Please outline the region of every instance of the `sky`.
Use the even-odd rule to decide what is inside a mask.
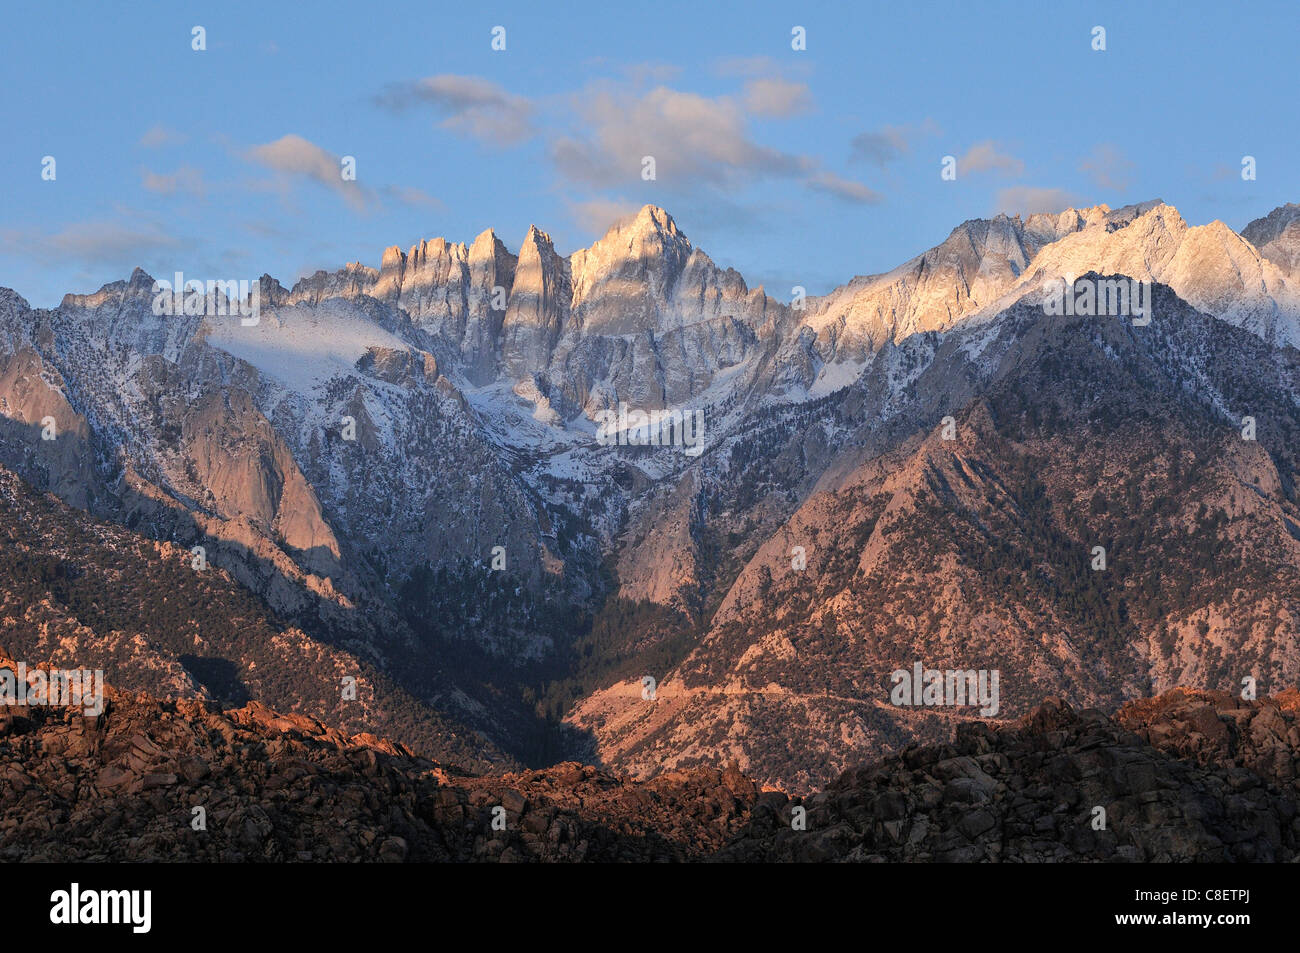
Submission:
[[[467,242],[489,227],[515,252],[531,223],[548,232],[562,255],[588,245],[617,220],[649,202],[666,208],[695,246],[785,301],[796,284],[817,295],[860,275],[886,271],[940,242],[965,219],[1164,198],[1192,225],[1220,219],[1235,229],[1300,195],[1300,149],[1294,54],[1300,7],[1294,0],[1231,5],[1194,2],[714,3],[249,3],[9,4],[0,67],[0,176],[0,282],[42,308],[125,277],[138,265],[153,275],[248,280],[267,272],[284,283],[356,260],[377,267],[384,247],[438,237]],[[954,159],[956,179],[941,177],[945,155]],[[1245,156],[1254,157],[1255,178],[1241,176]]]

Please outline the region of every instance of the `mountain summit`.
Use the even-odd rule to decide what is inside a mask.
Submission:
[[[739,757],[753,777],[794,791],[822,787],[852,763],[920,740],[943,741],[970,712],[896,705],[887,690],[892,673],[922,667],[1001,674],[998,718],[1018,716],[1050,694],[1102,708],[1180,684],[1222,691],[1248,677],[1275,686],[1300,678],[1300,462],[1300,279],[1295,270],[1296,206],[1276,210],[1238,235],[1221,222],[1191,227],[1171,205],[1155,202],[962,222],[940,244],[884,274],[855,278],[825,296],[784,305],[715,264],[660,207],[648,206],[568,257],[535,225],[513,251],[490,229],[467,245],[437,237],[283,287],[264,275],[256,324],[219,314],[155,315],[144,271],[44,311],[0,289],[0,548],[20,585],[5,593],[8,651],[105,665],[124,688],[291,707],[320,721],[497,766],[587,756],[641,775]],[[1062,277],[1150,281],[1153,321],[1047,314],[1043,297]],[[142,586],[137,566],[168,582],[166,597],[131,619],[110,593]],[[185,614],[214,598],[223,618],[206,624]],[[611,418],[623,437],[654,427],[654,441],[608,440]],[[365,700],[340,699],[343,677],[360,679]]]

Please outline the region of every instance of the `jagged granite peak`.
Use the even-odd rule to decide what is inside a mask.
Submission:
[[[1263,257],[1256,247],[1219,220],[1190,227],[1175,208],[1163,203],[1149,206],[1118,227],[1093,227],[1082,229],[1046,246],[1002,297],[983,310],[990,316],[1027,293],[1039,293],[1046,283],[1075,278],[1091,272],[1165,284],[1192,306],[1245,329],[1274,345],[1300,346],[1300,284],[1283,268]]]
[[[442,318],[461,315],[463,307],[463,290],[467,275],[468,248],[462,243],[450,243],[440,237],[415,244],[402,258],[402,265],[396,283],[384,283],[392,271],[386,267],[381,268],[381,276],[372,293],[377,298],[393,301],[408,311],[414,318],[425,319],[432,317]]]
[[[550,236],[531,224],[518,254],[508,306],[502,322],[502,359],[509,373],[518,380],[545,368],[567,320],[572,296],[568,261],[556,253]]]
[[[263,273],[258,280],[259,304],[274,307],[281,306],[287,302],[291,294],[290,290],[284,288],[279,281],[267,273]]]
[[[576,251],[571,258],[573,281],[573,309],[585,328],[593,332],[615,334],[634,333],[659,327],[664,304],[671,300],[678,279],[695,250],[667,212],[648,204],[630,220],[616,224],[590,248]]]
[[[66,293],[59,307],[94,308],[110,300],[124,301],[128,298],[142,298],[146,296],[152,298],[155,279],[143,269],[137,266],[128,279],[106,283],[94,292],[84,294],[80,293]]]
[[[735,745],[773,782],[787,776],[780,752],[753,745],[774,717],[798,726],[805,765],[818,758],[827,779],[846,753],[918,740],[921,721],[881,710],[867,698],[902,646],[929,645],[934,661],[979,647],[1014,672],[1034,652],[1037,687],[1110,704],[1144,679],[1216,684],[1210,645],[1232,644],[1290,680],[1300,670],[1291,621],[1300,616],[1295,534],[1297,351],[1278,345],[1291,278],[1220,222],[1193,229],[1167,204],[971,220],[898,270],[856,281],[802,312],[773,301],[693,246],[664,211],[651,205],[568,259],[534,226],[514,255],[489,229],[468,244],[432,239],[386,251],[377,270],[356,264],[303,278],[290,293],[264,275],[261,321],[252,328],[222,317],[152,315],[147,274],[33,312],[14,294],[0,297],[7,351],[0,359],[0,458],[37,487],[180,547],[207,544],[210,560],[285,613],[332,612],[350,599],[357,622],[404,612],[392,640],[410,639],[391,671],[435,670],[461,640],[503,659],[552,660],[606,594],[697,614],[679,657],[657,669],[665,701],[683,700],[692,716],[679,724],[645,723],[639,686],[624,697],[587,684],[590,731],[613,763],[655,771]],[[1073,565],[1044,527],[1092,526],[1105,518],[1115,532],[1162,530],[1132,562],[1143,591],[1077,592],[1146,612],[1153,591],[1168,603],[1137,630],[1109,628],[1124,650],[1099,668],[1089,622],[1052,612],[1061,600],[1031,577],[1021,593],[987,585],[988,533],[1017,547],[1011,579],[1027,565]],[[1120,320],[1051,319],[1032,298],[1050,278],[1102,272],[1157,277],[1157,321],[1141,331]],[[701,454],[599,445],[589,416],[624,402],[634,408],[704,408],[707,434]],[[1193,572],[1185,546],[1239,542],[1213,575]],[[1170,592],[1176,579],[1213,577],[1225,594]],[[482,571],[495,545],[509,551],[509,580]],[[48,414],[66,439],[51,448],[32,424]],[[1245,413],[1260,419],[1259,441],[1241,441],[1236,426]],[[932,436],[946,414],[959,423],[956,444]],[[787,570],[794,545],[807,547],[807,570]],[[1170,514],[1162,501],[1185,499],[1193,509]],[[358,653],[386,643],[357,636]]]
[[[471,270],[482,269],[489,272],[496,271],[509,278],[502,285],[508,292],[517,258],[510,251],[492,228],[488,228],[479,234],[470,245],[468,259]]]
[[[1035,215],[1026,220],[1001,214],[991,219],[971,219],[954,228],[944,242],[885,274],[857,278],[812,303],[805,323],[817,333],[819,349],[827,359],[861,360],[884,345],[920,332],[949,329],[960,319],[1001,296],[1042,248],[1077,230],[1101,223],[1110,208],[1101,206],[1085,210],[1068,210],[1057,216]]]
[[[1300,293],[1284,267],[1263,260],[1253,247],[1220,221],[1190,227],[1175,208],[1157,199],[1113,209],[1104,204],[1060,213],[970,220],[957,227],[943,243],[886,274],[858,278],[812,303],[805,323],[817,334],[818,355],[828,362],[863,361],[885,344],[925,331],[944,331],[971,316],[993,317],[1028,293],[1039,293],[1046,282],[1096,272],[1165,283],[1191,303],[1274,343],[1300,345]]]
[[[1258,249],[1261,255],[1300,280],[1300,204],[1288,203],[1275,209],[1266,217],[1254,220],[1242,230],[1241,235]]]
[[[495,376],[500,348],[501,331],[514,281],[518,259],[509,250],[493,229],[487,229],[478,235],[469,247],[463,324],[458,320],[449,320],[442,328],[442,335],[458,343],[465,376],[474,384],[487,383]]]
[[[280,300],[295,303],[305,302],[314,305],[332,297],[353,297],[368,293],[379,275],[374,269],[353,261],[335,272],[317,270],[313,275],[297,280],[288,296],[275,296]]]
[[[491,228],[483,232],[468,246],[439,238],[423,240],[404,252],[398,245],[385,248],[378,271],[317,275],[296,289],[290,301],[315,304],[330,295],[375,297],[404,309],[418,325],[457,354],[462,372],[470,382],[481,386],[503,373],[516,380],[548,369],[560,338],[569,330],[595,335],[660,334],[725,317],[741,317],[754,297],[737,271],[720,269],[679,230],[670,213],[651,204],[614,226],[597,243],[566,258],[557,253],[548,234],[533,224],[515,255]],[[769,309],[761,306],[752,309],[760,316]],[[544,329],[539,335],[519,327]],[[767,301],[760,291],[755,301]]]
[[[1167,206],[1163,199],[1156,198],[1142,202],[1127,205],[1109,212],[1104,218],[1104,224],[1111,229],[1122,227],[1152,210],[1161,206]]]
[[[1253,220],[1243,228],[1240,234],[1258,248],[1275,239],[1294,222],[1300,220],[1300,203],[1287,203],[1274,209],[1266,216]]]

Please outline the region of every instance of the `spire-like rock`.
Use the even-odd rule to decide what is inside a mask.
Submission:
[[[468,251],[465,327],[459,338],[461,353],[465,362],[465,374],[476,384],[486,383],[494,377],[500,348],[501,331],[514,281],[517,259],[490,228],[476,236]]]
[[[493,288],[500,287],[508,294],[513,282],[517,259],[506,247],[492,229],[487,229],[478,235],[469,248],[468,263],[472,288],[481,293],[485,292],[490,301]],[[504,313],[505,307],[494,309]]]
[[[405,276],[407,256],[398,245],[386,247],[382,255],[379,276],[372,293],[378,298],[395,300],[400,294],[401,287]]]
[[[512,374],[519,377],[545,368],[567,318],[571,297],[569,263],[558,255],[548,234],[531,224],[517,258],[508,305],[502,324],[502,356]]]

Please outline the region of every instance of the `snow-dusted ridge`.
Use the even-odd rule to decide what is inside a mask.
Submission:
[[[770,298],[693,246],[666,211],[650,205],[587,248],[562,258],[541,229],[531,227],[516,254],[489,229],[467,245],[436,239],[383,253],[379,269],[357,264],[303,278],[290,289],[263,275],[261,321],[251,328],[231,319],[153,315],[150,277],[141,270],[90,295],[70,295],[53,312],[34,312],[12,291],[0,296],[10,350],[26,342],[47,356],[43,374],[118,461],[190,507],[209,491],[187,472],[184,441],[219,441],[238,454],[260,441],[261,460],[274,460],[260,524],[269,536],[293,526],[301,543],[339,538],[361,546],[388,546],[383,527],[397,512],[409,514],[396,548],[409,562],[477,551],[494,535],[528,546],[555,537],[543,505],[576,509],[608,541],[653,488],[730,457],[738,442],[761,439],[761,429],[849,391],[864,394],[882,423],[917,411],[907,395],[918,379],[938,365],[979,382],[995,372],[1001,354],[999,317],[1020,300],[1039,301],[1049,281],[1094,272],[1159,282],[1195,307],[1280,347],[1300,345],[1300,280],[1285,258],[1300,218],[1286,206],[1247,228],[1278,261],[1221,223],[1190,227],[1172,207],[1158,200],[1113,210],[1104,205],[1047,215],[965,221],[939,245],[882,275],[859,277],[799,310]],[[596,415],[622,406],[645,411],[704,411],[703,455],[599,445]],[[248,393],[252,408],[235,411],[240,426],[206,437],[214,422],[186,423],[204,402],[231,401],[231,389]],[[306,525],[280,514],[279,488],[302,482],[314,495]],[[345,543],[339,553],[310,563],[322,572],[344,573],[351,560]],[[356,442],[342,437],[345,420],[356,421]],[[974,385],[954,378],[953,399]],[[49,323],[53,349],[35,328]]]

